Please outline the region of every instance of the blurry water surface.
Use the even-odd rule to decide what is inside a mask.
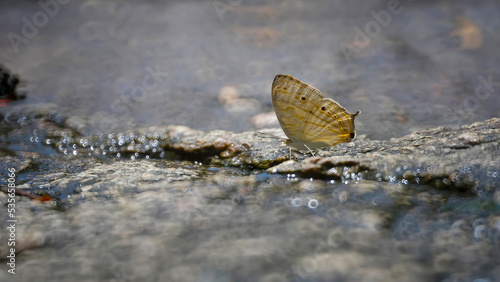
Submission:
[[[351,112],[361,110],[362,114],[356,119],[358,132],[375,139],[389,139],[420,129],[439,125],[456,126],[498,115],[498,94],[496,88],[500,87],[499,50],[500,8],[495,1],[371,1],[361,5],[355,2],[318,0],[308,1],[291,0],[271,1],[113,1],[73,1],[55,6],[42,7],[35,1],[1,2],[0,9],[2,20],[0,27],[0,62],[27,81],[31,91],[25,103],[51,102],[58,104],[63,112],[108,121],[105,125],[95,122],[89,133],[113,131],[136,126],[167,124],[180,124],[203,130],[225,129],[239,132],[256,129],[250,119],[257,114],[272,111],[270,95],[272,80],[277,73],[290,74],[318,88],[328,97],[334,98]],[[223,86],[235,86],[241,97],[252,100],[228,111],[219,101],[218,95]],[[485,86],[488,78],[494,82]]]

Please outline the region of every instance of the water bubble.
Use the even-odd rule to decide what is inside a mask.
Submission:
[[[294,198],[291,202],[291,204],[295,207],[300,207],[302,204],[302,199],[300,198]]]
[[[308,207],[312,209],[315,209],[317,206],[318,208],[319,202],[315,199],[310,199],[308,202]]]
[[[472,224],[473,228],[475,229],[477,226],[486,224],[487,222],[487,220],[483,218],[478,218],[474,220]]]
[[[344,191],[340,192],[340,193],[338,198],[340,202],[346,202],[348,198],[349,193],[347,191]]]
[[[235,205],[237,205],[243,202],[245,198],[245,195],[241,193],[236,196],[232,198],[232,203]]]
[[[337,174],[338,172],[336,168],[332,168],[330,169],[329,169],[327,173],[330,174]]]
[[[474,238],[480,240],[478,239],[483,239],[483,238],[487,237],[488,230],[486,226],[484,225],[478,225],[478,226],[474,228]]]
[[[233,197],[232,200],[231,199],[233,205],[238,205],[240,203],[240,199],[237,198],[239,197]]]
[[[298,179],[295,174],[287,174],[287,181],[290,181],[294,182],[298,181]]]

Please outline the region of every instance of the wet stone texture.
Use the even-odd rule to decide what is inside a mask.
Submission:
[[[94,156],[100,158],[155,158],[175,160],[185,159],[194,160],[211,165],[265,169],[270,173],[294,174],[303,177],[346,180],[359,178],[396,183],[428,184],[439,189],[451,189],[466,190],[477,194],[494,192],[499,183],[500,175],[500,118],[495,118],[463,126],[458,129],[442,127],[414,132],[406,136],[384,140],[370,140],[364,136],[358,137],[354,142],[341,144],[332,148],[316,151],[315,158],[308,152],[293,152],[291,161],[284,162],[291,155],[279,138],[284,134],[278,129],[268,129],[257,132],[236,133],[219,130],[206,133],[183,126],[158,126],[130,132],[104,134],[97,136],[84,137],[75,128],[81,128],[80,123],[73,124],[67,121],[84,120],[73,117],[58,117],[59,121],[53,121],[56,114],[51,112],[32,109],[26,110],[33,119],[25,121],[32,127],[20,127],[9,133],[13,136],[24,134],[18,131],[33,130],[36,142],[66,154]]]
[[[144,130],[95,136],[84,136],[77,128],[86,128],[79,122],[86,119],[59,116],[48,104],[43,110],[33,110],[19,119],[12,113],[4,118],[2,140],[5,145],[1,165],[3,169],[14,167],[17,171],[17,188],[35,195],[50,195],[49,201],[16,195],[18,281],[382,281],[472,281],[476,279],[500,280],[500,236],[499,141],[500,119],[496,118],[463,126],[459,129],[438,128],[421,131],[386,141],[369,140],[361,135],[355,142],[317,151],[315,158],[306,152],[294,152],[292,161],[288,160],[288,148],[281,145],[279,130],[237,133],[222,131],[204,132],[181,126],[152,127]],[[4,262],[0,267],[0,281],[11,281]],[[9,236],[3,225],[0,232],[0,242]],[[7,257],[6,245],[0,245],[0,258]],[[8,195],[0,192],[0,202],[6,206]],[[8,215],[1,213],[0,222],[5,223]]]

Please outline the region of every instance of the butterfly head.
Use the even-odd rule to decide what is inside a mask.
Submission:
[[[354,125],[354,118],[361,113],[359,110],[355,113],[354,114],[350,114],[351,116],[352,128],[352,132],[344,134],[343,133],[341,138],[342,138],[340,142],[337,141],[333,146],[343,142],[350,142],[356,137],[356,133]]]

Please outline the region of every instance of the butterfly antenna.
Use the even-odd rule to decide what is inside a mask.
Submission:
[[[279,136],[276,135],[269,132],[257,131],[257,136],[261,138],[265,138],[280,139],[284,139],[283,137]]]

